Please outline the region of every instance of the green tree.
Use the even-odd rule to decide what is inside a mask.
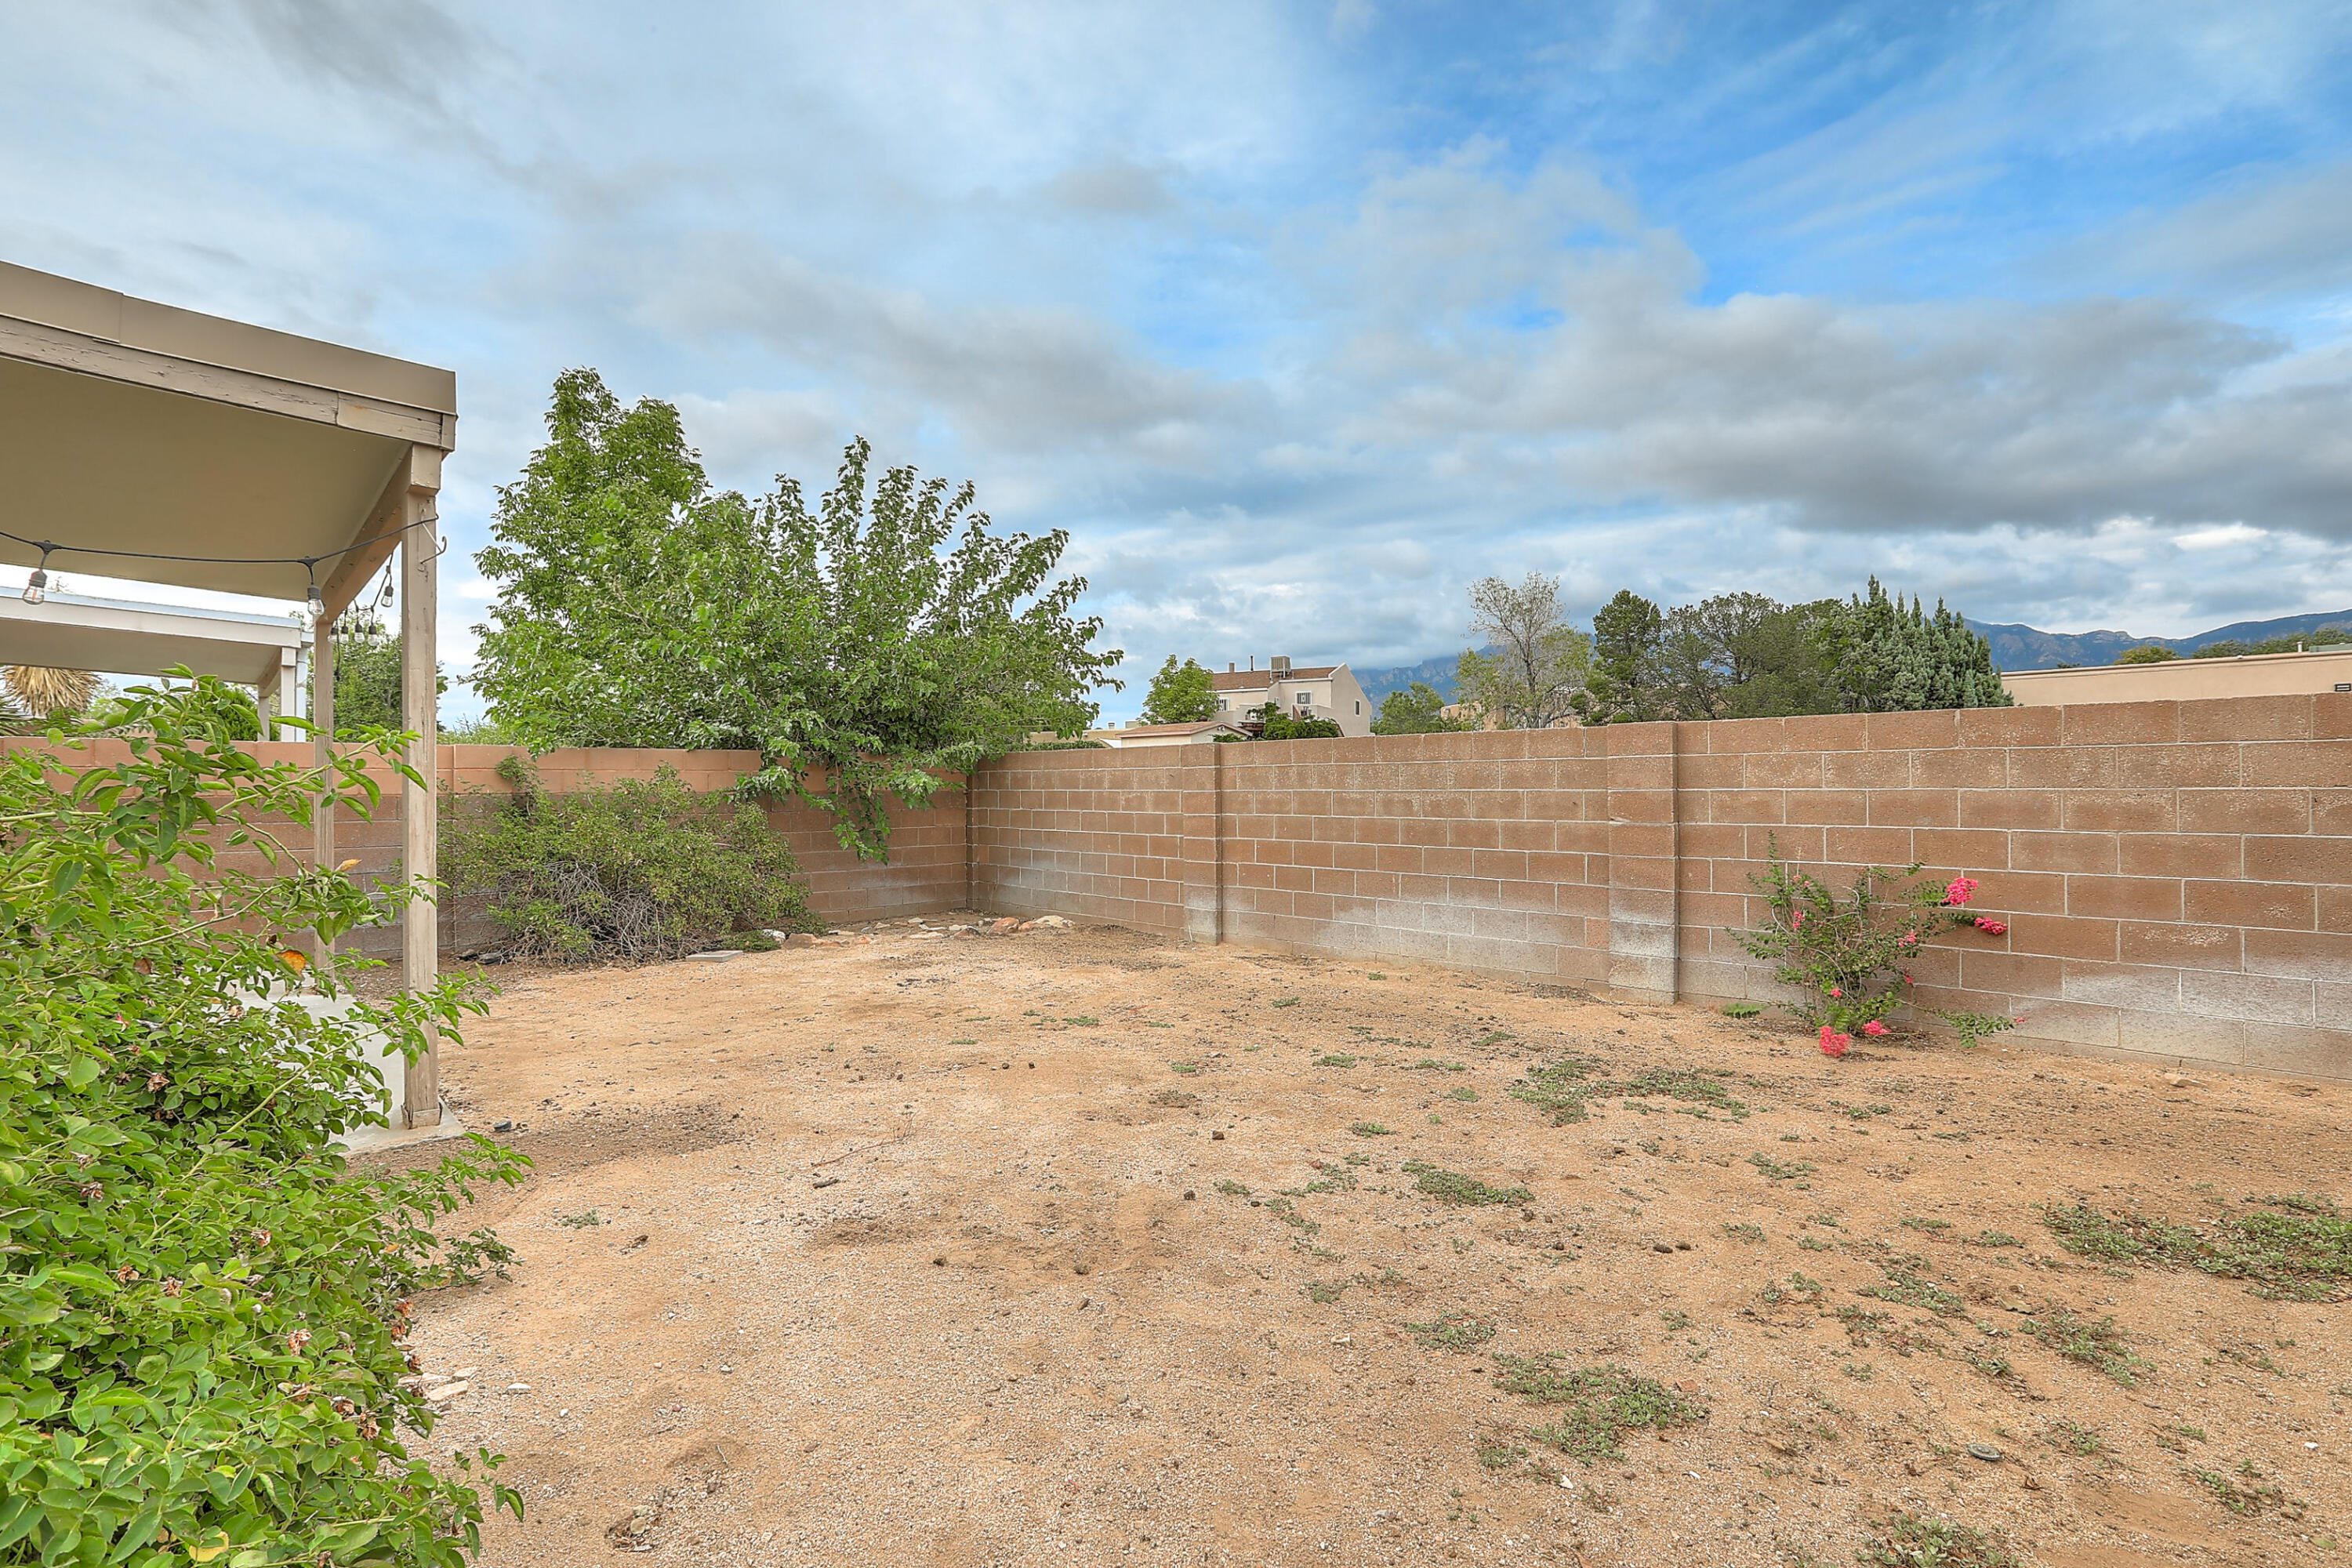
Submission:
[[[1248,716],[1264,726],[1260,739],[1269,741],[1295,740],[1341,737],[1342,731],[1335,721],[1318,718],[1297,719],[1284,711],[1279,704],[1270,701],[1258,709],[1250,710]]]
[[[1739,593],[1715,596],[1695,606],[1720,658],[1726,683],[1713,716],[1727,718],[1768,717],[1836,711],[1839,700],[1815,631],[1832,602],[1784,605],[1761,594]]]
[[[2160,643],[2146,643],[2126,649],[2114,662],[2118,665],[2130,665],[2173,661],[2180,657],[2175,650]]]
[[[1473,638],[1494,652],[1464,651],[1457,669],[1456,689],[1462,699],[1510,729],[1545,729],[1572,712],[1575,694],[1584,682],[1592,654],[1592,641],[1569,623],[1559,605],[1559,580],[1531,572],[1517,585],[1490,575],[1471,588]]]
[[[402,641],[372,609],[347,611],[333,626],[335,723],[338,738],[352,738],[367,730],[403,730]],[[436,690],[446,694],[450,682],[445,671],[436,669]]]
[[[1911,710],[2011,705],[2012,701],[1992,664],[1990,645],[1940,602],[1931,616],[1921,600],[1889,597],[1874,575],[1867,593],[1834,607],[1820,622],[1818,634],[1843,711]]]
[[[1024,744],[1030,733],[1082,734],[1121,654],[1094,647],[1101,622],[1070,613],[1086,580],[1054,577],[1067,535],[994,534],[969,484],[955,489],[902,466],[869,480],[870,447],[860,438],[845,449],[835,487],[812,510],[790,477],[760,499],[713,489],[672,405],[649,398],[625,408],[591,369],[559,375],[547,419],[549,438],[500,495],[481,570],[498,587],[474,679],[501,730],[531,747],[585,744],[757,749],[764,762],[747,790],[797,797],[834,813],[838,839],[870,859],[887,858],[889,800],[920,805],[954,775]]]
[[[1466,721],[1447,717],[1443,710],[1446,704],[1443,695],[1425,682],[1413,681],[1408,689],[1391,691],[1384,699],[1371,726],[1374,734],[1391,735],[1462,731],[1471,728]]]
[[[1655,604],[1629,589],[1621,589],[1595,614],[1591,664],[1584,689],[1574,697],[1575,710],[1586,723],[1643,721],[1667,717],[1660,697],[1659,659],[1665,635],[1665,619]]]
[[[1207,721],[1217,718],[1218,705],[1211,671],[1188,658],[1180,665],[1175,656],[1171,654],[1150,684],[1140,717],[1146,724],[1178,724]]]

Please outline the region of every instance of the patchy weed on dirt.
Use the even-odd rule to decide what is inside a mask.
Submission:
[[[614,973],[503,968],[494,1014],[444,1053],[448,1094],[469,1125],[512,1118],[535,1173],[478,1218],[532,1239],[510,1279],[421,1301],[414,1337],[424,1376],[477,1375],[439,1405],[436,1450],[501,1447],[530,1523],[488,1522],[481,1568],[603,1568],[620,1546],[666,1563],[1046,1568],[1070,1563],[1512,1563],[1748,1568],[1843,1564],[2123,1563],[2183,1534],[2213,1563],[2331,1562],[2316,1538],[2352,1510],[2335,1436],[2352,1395],[2352,1321],[2295,1298],[2333,1290],[2331,1237],[2352,1152],[2352,1095],[2336,1087],[2214,1079],[2188,1100],[2147,1067],[1927,1041],[1829,1061],[1807,1036],[1692,1008],[1601,1003],[1469,974],[1360,969],[1089,929],[980,940],[876,924],[870,940],[738,957],[719,987],[699,964]],[[2294,1199],[2222,1196],[2197,1184],[2257,1169]],[[2039,1209],[2087,1210],[2075,1249]]]
[[[2045,1208],[2043,1221],[2069,1251],[2110,1261],[2194,1268],[2222,1278],[2246,1280],[2260,1297],[2310,1301],[2352,1300],[2352,1221],[2327,1198],[2297,1194],[2266,1199],[2250,1208],[2225,1212],[2207,1226],[2184,1225],[2150,1217],[2109,1215],[2083,1204]]]

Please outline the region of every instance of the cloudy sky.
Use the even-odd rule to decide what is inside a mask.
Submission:
[[[607,4],[603,0],[29,0],[0,8],[0,257],[173,302],[456,367],[464,417],[442,513],[466,555],[537,435],[551,376],[590,363],[624,395],[671,399],[722,482],[761,489],[781,469],[822,488],[846,438],[978,487],[1001,523],[1061,528],[1133,673],[1174,650],[1213,661],[1275,653],[1382,666],[1460,647],[1471,579],[1557,572],[1581,616],[1622,584],[1669,602],[1747,586],[1797,598],[1850,590],[1870,572],[1988,619],[2158,634],[2352,603],[2352,14],[2341,2],[1832,5],[1191,0],[1190,4]],[[452,554],[444,625],[479,620],[485,585]]]

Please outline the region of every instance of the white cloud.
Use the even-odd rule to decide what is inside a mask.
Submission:
[[[2234,522],[2189,531],[2175,536],[2173,542],[2180,551],[2203,552],[2267,540],[2271,537],[2269,531],[2241,523]]]

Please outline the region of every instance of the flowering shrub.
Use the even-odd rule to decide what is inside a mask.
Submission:
[[[269,830],[273,820],[304,826],[324,795],[363,815],[378,799],[367,765],[401,766],[381,731],[323,770],[265,764],[224,740],[207,714],[234,694],[211,678],[176,694],[135,689],[107,718],[130,726],[128,759],[106,764],[26,750],[0,755],[0,1563],[457,1565],[478,1543],[483,1503],[464,1469],[497,1462],[488,1451],[437,1468],[403,1440],[434,1426],[403,1344],[415,1294],[511,1256],[487,1230],[444,1239],[436,1230],[480,1182],[520,1180],[520,1158],[481,1140],[432,1169],[362,1174],[349,1170],[331,1142],[339,1129],[386,1121],[370,1042],[386,1038],[412,1055],[474,1004],[452,983],[318,1017],[286,997],[304,971],[295,932],[332,936],[390,914],[341,874],[304,867]],[[222,851],[260,857],[262,874],[220,864]]]
[[[2007,926],[1966,913],[1979,883],[1964,876],[1941,885],[1918,879],[1919,862],[1901,869],[1867,867],[1843,894],[1781,860],[1773,844],[1767,870],[1750,879],[1769,903],[1765,924],[1736,934],[1750,955],[1773,962],[1777,979],[1807,994],[1790,1011],[1817,1028],[1822,1052],[1833,1058],[1845,1056],[1857,1034],[1875,1038],[1888,1034],[1886,1020],[1903,1008],[1912,979],[1907,965],[1927,941],[1963,924],[1999,935]]]

